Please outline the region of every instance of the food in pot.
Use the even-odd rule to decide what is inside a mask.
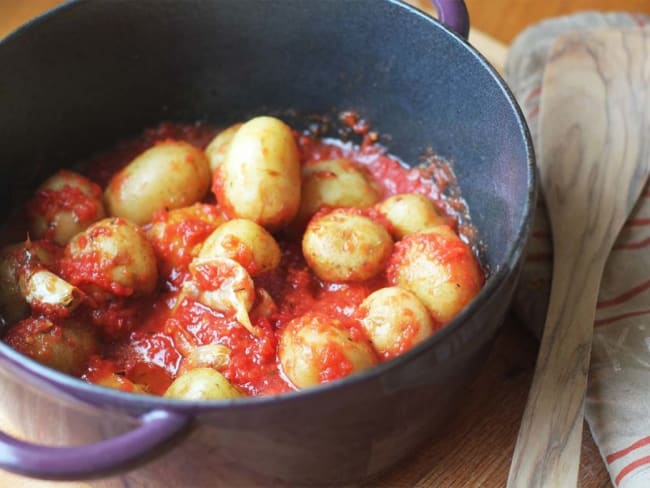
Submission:
[[[26,241],[5,246],[0,254],[0,312],[5,325],[4,342],[37,361],[89,382],[127,392],[191,400],[231,400],[308,388],[359,373],[408,351],[451,321],[479,291],[485,278],[473,251],[457,232],[456,206],[442,198],[432,167],[408,168],[367,135],[361,145],[295,131],[278,118],[263,116],[230,126],[220,133],[203,123],[191,126],[164,124],[84,164],[83,175],[62,169],[39,187],[27,206]]]

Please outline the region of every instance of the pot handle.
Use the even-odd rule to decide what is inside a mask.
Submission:
[[[141,424],[135,429],[117,437],[92,444],[70,447],[44,446],[23,441],[0,432],[0,468],[23,475],[44,479],[75,480],[96,477],[136,461],[143,456],[152,454],[188,426],[190,419],[186,416],[173,412],[161,410],[155,410],[140,416]]]
[[[439,21],[444,24],[465,39],[467,39],[469,34],[469,15],[464,0],[432,0],[438,12]]]

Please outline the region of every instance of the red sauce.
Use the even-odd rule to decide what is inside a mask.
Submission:
[[[170,212],[160,211],[144,229],[155,250],[160,272],[158,292],[146,299],[128,299],[133,290],[120,286],[110,279],[110,270],[118,263],[102,261],[92,250],[90,239],[78,239],[76,245],[90,250],[79,259],[61,258],[54,266],[65,279],[78,286],[93,285],[111,293],[113,297],[106,301],[89,299],[76,313],[98,328],[101,345],[99,354],[92,357],[82,377],[91,382],[99,382],[116,372],[120,388],[130,391],[133,384],[142,385],[149,393],[162,394],[177,375],[184,358],[198,345],[221,344],[230,350],[230,361],[221,373],[240,389],[250,395],[265,395],[285,392],[294,388],[280,371],[277,349],[280,334],[290,321],[305,314],[321,314],[339,321],[353,340],[368,340],[356,317],[359,304],[373,291],[390,285],[391,270],[371,280],[358,283],[329,283],[318,279],[306,264],[301,251],[300,238],[290,232],[279,232],[274,235],[283,251],[279,268],[254,277],[255,288],[266,290],[278,308],[262,316],[251,315],[259,335],[252,335],[230,315],[217,312],[188,297],[179,300],[181,285],[188,277],[188,265],[196,254],[196,247],[220,224],[224,209],[216,205],[204,204],[196,214],[167,226],[164,234],[156,234],[156,225],[168,221]],[[334,140],[318,140],[306,135],[297,135],[302,164],[343,157],[363,166],[381,190],[383,199],[399,193],[418,193],[428,196],[440,208],[444,208],[439,184],[447,181],[432,169],[408,169],[373,141],[378,137],[369,132],[367,124],[349,113],[345,120],[353,130],[366,136],[364,144],[359,146]],[[163,124],[138,138],[123,143],[90,161],[86,175],[100,185],[105,185],[112,175],[140,153],[157,142],[172,139],[185,140],[203,149],[217,131],[205,125],[185,125]],[[332,345],[320,350],[321,382],[331,381],[348,375],[354,366],[339,347]],[[235,259],[255,275],[249,250],[235,240],[226,243]],[[224,278],[209,265],[195,270],[204,287],[213,289]],[[71,205],[81,218],[92,210],[77,202],[79,195],[67,189],[64,205]],[[445,260],[467,259],[467,246],[461,251],[450,245],[439,255]],[[400,352],[410,347],[417,330],[414,326],[403,331]],[[390,229],[390,224],[376,211],[368,209],[358,211]],[[38,194],[32,206],[48,208],[48,194]],[[220,178],[215,177],[212,191],[219,196]],[[215,202],[210,196],[205,202]],[[383,361],[394,355],[385,355]]]

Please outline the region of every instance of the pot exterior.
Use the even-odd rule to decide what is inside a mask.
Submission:
[[[1,210],[6,214],[50,173],[161,120],[190,121],[201,120],[226,125],[254,114],[294,110],[301,116],[355,109],[380,132],[392,136],[384,141],[391,152],[414,165],[429,149],[451,160],[473,221],[485,246],[482,259],[492,275],[477,299],[451,325],[403,356],[355,378],[290,397],[215,406],[176,403],[107,391],[37,368],[0,344],[0,370],[3,399],[0,419],[30,441],[63,445],[97,442],[134,428],[136,416],[162,407],[195,419],[192,429],[165,452],[137,468],[96,482],[100,486],[193,486],[273,484],[341,484],[378,475],[428,439],[460,403],[464,391],[480,369],[512,297],[534,205],[534,176],[531,146],[521,113],[497,75],[461,40],[426,17],[394,1],[349,0],[263,2],[252,0],[116,0],[74,2],[0,43],[0,66],[13,68],[0,76],[0,133],[5,137],[0,152]]]

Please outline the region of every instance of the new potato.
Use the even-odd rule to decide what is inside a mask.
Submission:
[[[303,253],[308,264],[319,278],[330,281],[363,281],[378,275],[384,268],[386,261],[392,252],[393,242],[385,227],[367,217],[339,209],[327,214],[317,216],[311,220],[304,234],[302,244]]]
[[[231,216],[251,220],[269,229],[277,229],[287,224],[296,216],[300,203],[300,166],[298,149],[290,128],[280,120],[272,117],[263,116],[254,118],[242,125],[231,140],[229,148],[216,176],[215,189],[217,198]]]
[[[199,254],[199,258],[223,257],[232,259],[240,263],[253,277],[273,269],[280,265],[281,253],[279,246],[271,234],[260,225],[250,220],[242,219],[233,219],[222,224],[205,240]]]
[[[113,294],[127,296],[132,295],[137,296],[150,294],[155,289],[158,275],[155,255],[152,247],[142,231],[135,225],[127,220],[119,218],[107,218],[94,224],[69,242],[65,249],[65,261],[66,279],[76,285],[85,284],[94,285]]]
[[[372,348],[365,340],[353,338],[337,319],[316,315],[306,315],[292,320],[285,328],[282,333],[279,346],[279,356],[283,372],[296,387],[303,388],[317,385],[331,379],[328,375],[327,355],[335,351],[339,357],[338,367],[347,369],[345,376],[368,368],[376,364],[377,360],[375,353]]]
[[[413,293],[398,287],[387,287],[378,290],[369,295],[362,303],[359,308],[359,320],[376,350],[385,358],[395,357],[404,352],[431,335],[434,329],[432,320],[425,306]]]
[[[380,190],[370,179],[366,172],[362,167],[344,159],[337,159],[311,163],[304,166],[302,170],[302,197],[297,219],[303,223],[314,215],[322,205],[339,208],[367,208],[375,204],[380,198]]]
[[[109,215],[125,218],[139,225],[143,225],[151,220],[155,212],[162,209],[175,209],[191,205],[202,199],[208,191],[211,179],[209,164],[203,152],[186,142],[169,140],[158,143],[140,155],[112,177],[105,191],[105,199]]]

